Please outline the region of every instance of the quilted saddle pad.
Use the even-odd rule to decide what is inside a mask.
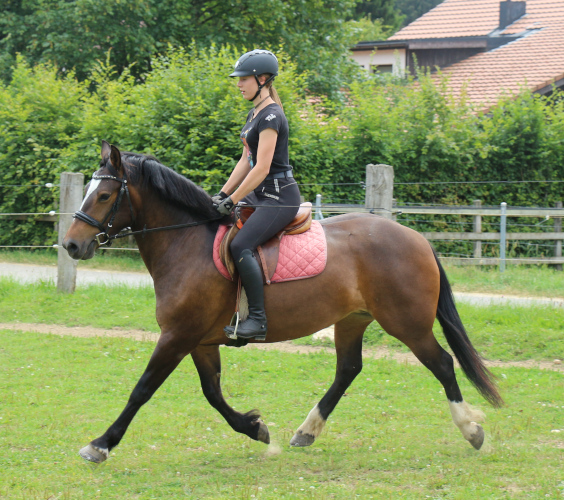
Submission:
[[[327,260],[327,242],[323,228],[319,222],[314,220],[309,230],[303,233],[295,235],[284,235],[280,242],[279,259],[270,283],[277,283],[308,278],[318,275],[325,269]],[[213,259],[217,269],[225,278],[231,280],[228,270],[221,261],[219,253],[220,244],[229,229],[227,225],[220,225],[216,234],[213,247]]]

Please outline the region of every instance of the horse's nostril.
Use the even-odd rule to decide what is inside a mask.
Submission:
[[[70,257],[75,258],[79,251],[79,249],[78,245],[71,240],[64,240],[62,245],[67,251]]]

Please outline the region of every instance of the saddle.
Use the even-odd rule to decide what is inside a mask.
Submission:
[[[285,235],[295,235],[303,233],[310,229],[312,222],[312,205],[309,201],[301,204],[298,212],[291,223],[269,240],[257,248],[257,252],[263,273],[265,283],[270,284],[277,267],[279,256],[281,239]],[[237,208],[235,212],[235,223],[223,238],[220,245],[219,252],[219,256],[221,261],[227,269],[231,277],[235,275],[236,269],[229,249],[231,242],[237,233],[256,209],[244,205]]]

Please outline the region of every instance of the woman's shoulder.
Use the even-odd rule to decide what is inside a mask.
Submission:
[[[281,118],[285,120],[287,119],[282,108],[276,103],[272,103],[267,106],[262,110],[262,114],[261,119],[264,120],[269,121],[275,118]]]

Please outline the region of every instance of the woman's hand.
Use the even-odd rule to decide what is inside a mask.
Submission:
[[[216,208],[217,210],[220,214],[225,216],[230,215],[234,208],[235,204],[232,200],[230,196],[229,196],[223,200]]]
[[[219,205],[222,201],[228,197],[228,195],[222,191],[220,191],[220,192],[213,196],[211,197],[212,201],[215,205]]]

